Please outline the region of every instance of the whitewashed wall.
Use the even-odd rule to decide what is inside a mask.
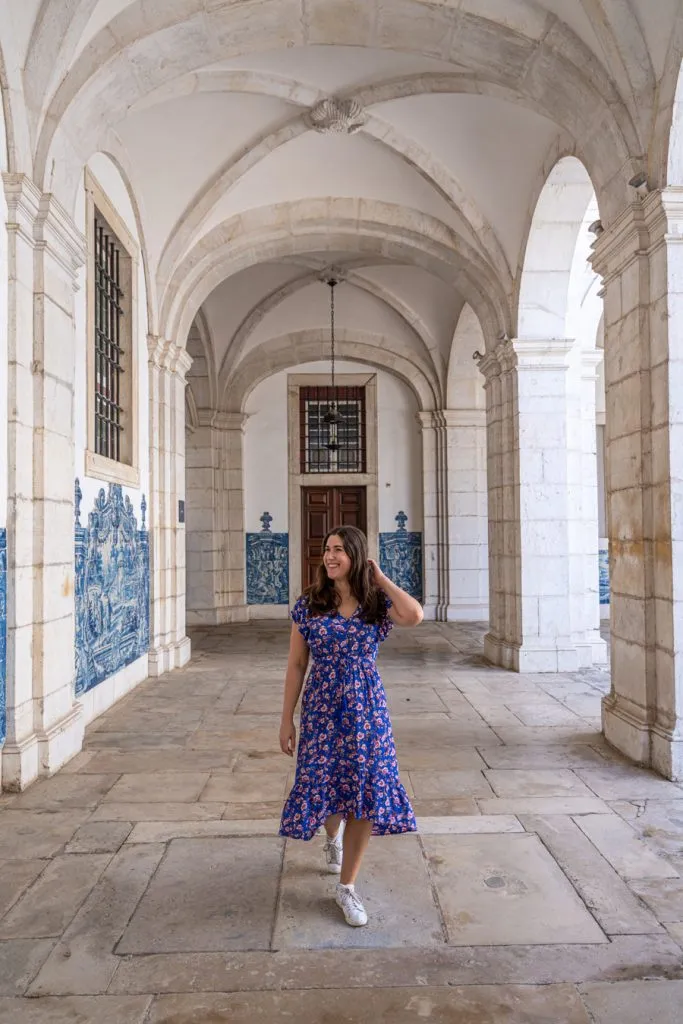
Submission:
[[[313,362],[274,375],[257,386],[247,400],[246,411],[248,417],[245,432],[245,528],[248,533],[261,530],[260,516],[267,510],[274,516],[272,531],[288,532],[287,376],[291,373],[328,373],[329,363]],[[422,530],[422,466],[420,428],[417,419],[417,400],[407,386],[386,371],[377,370],[378,391],[379,497],[379,516],[380,532],[396,530],[395,516],[401,509],[409,515],[408,529]],[[369,367],[348,361],[338,363],[339,373],[368,373]]]
[[[8,383],[7,368],[8,346],[7,332],[8,326],[6,313],[8,298],[8,264],[6,223],[7,219],[7,207],[4,193],[4,189],[0,188],[0,452],[2,456],[0,460],[0,529],[6,528],[7,508],[7,411]],[[2,104],[0,102],[0,172],[7,171],[7,148]]]

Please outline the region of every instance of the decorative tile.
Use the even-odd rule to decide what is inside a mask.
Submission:
[[[608,548],[600,548],[599,553],[599,600],[601,605],[610,605],[609,556]]]
[[[142,524],[139,530],[130,497],[123,495],[121,485],[109,484],[108,494],[101,488],[90,513],[87,529],[80,525],[81,490],[77,479],[75,490],[75,531],[76,695],[85,692],[148,652],[150,615],[149,538],[145,525],[146,502],[143,495],[141,504]]]
[[[422,533],[407,531],[406,526],[408,518],[404,511],[400,511],[395,518],[398,526],[394,533],[383,533],[379,534],[380,550],[380,568],[393,582],[421,602],[423,595],[422,543]]]
[[[6,528],[1,528],[0,533],[0,745],[4,741],[6,733],[6,634],[7,606],[6,601],[7,589],[6,585],[7,579],[7,565]]]
[[[269,529],[274,518],[266,511],[261,518],[263,528],[260,533],[246,533],[247,604],[252,605],[279,604],[287,604],[289,599],[289,542],[287,533],[272,533]]]

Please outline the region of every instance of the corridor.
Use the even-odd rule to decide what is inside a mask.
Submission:
[[[432,624],[390,637],[382,656],[403,778],[420,820],[420,835],[373,840],[360,885],[371,918],[367,929],[349,929],[333,903],[319,839],[306,846],[277,839],[278,814],[293,774],[276,746],[287,633],[286,623],[195,631],[193,660],[187,668],[146,683],[90,727],[84,751],[55,777],[0,800],[0,1024],[249,1024],[296,1018],[302,1024],[429,1021],[435,1024],[619,1024],[680,1021],[683,984],[683,788],[625,764],[598,733],[599,700],[607,685],[607,670],[555,676],[511,675],[485,666],[480,628]]]

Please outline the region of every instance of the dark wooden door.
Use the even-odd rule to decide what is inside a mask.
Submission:
[[[352,525],[367,532],[366,511],[366,487],[309,487],[302,490],[302,581],[304,589],[313,582],[316,570],[322,561],[322,544],[327,533],[335,526]]]

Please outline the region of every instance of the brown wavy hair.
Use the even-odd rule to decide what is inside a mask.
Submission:
[[[351,562],[348,580],[352,593],[358,601],[362,618],[367,623],[375,623],[383,620],[386,614],[386,600],[382,592],[373,582],[368,561],[368,547],[365,533],[353,526],[339,526],[330,530],[325,537],[322,548],[323,553],[330,537],[337,536],[341,539],[345,551]],[[329,577],[322,563],[317,569],[315,582],[304,592],[310,612],[313,616],[335,613],[339,605],[339,597],[333,581]]]

